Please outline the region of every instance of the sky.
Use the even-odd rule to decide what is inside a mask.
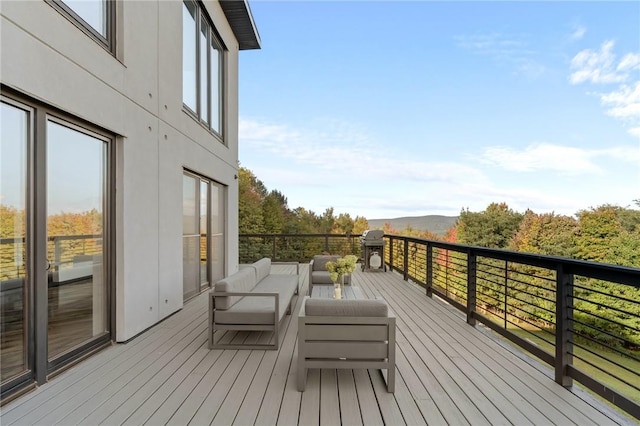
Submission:
[[[505,202],[515,211],[572,215],[581,210],[608,204],[637,208],[633,200],[640,199],[640,2],[512,1],[287,1],[249,0],[262,43],[261,50],[240,51],[239,116],[239,165],[252,171],[269,190],[277,190],[287,197],[290,209],[301,207],[319,214],[332,207],[336,216],[342,213],[376,219],[435,214],[456,216],[464,209],[483,211],[491,202]]]

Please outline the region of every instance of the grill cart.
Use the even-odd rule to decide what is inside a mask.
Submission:
[[[381,230],[365,230],[360,239],[362,250],[362,271],[382,271],[386,272],[386,266],[384,262],[384,247],[387,242],[383,240],[384,232]]]

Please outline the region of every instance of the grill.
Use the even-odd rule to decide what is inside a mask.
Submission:
[[[384,262],[384,248],[387,243],[383,240],[384,232],[381,230],[365,230],[360,238],[362,249],[362,271],[386,271],[386,266]]]

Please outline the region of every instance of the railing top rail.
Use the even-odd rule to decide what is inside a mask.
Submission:
[[[570,273],[576,275],[583,275],[640,288],[640,268],[608,264],[598,262],[581,260],[557,256],[518,252],[507,250],[465,245],[418,238],[393,235],[385,235],[385,237],[413,242],[448,250],[461,252],[503,260],[510,261],[536,266],[554,269],[561,265],[564,273]]]

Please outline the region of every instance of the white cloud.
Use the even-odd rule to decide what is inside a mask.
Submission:
[[[637,81],[634,86],[623,85],[616,91],[601,95],[602,104],[608,107],[607,114],[616,118],[623,119],[640,120],[640,81]]]
[[[639,138],[640,138],[640,127],[632,127],[634,128],[630,128],[628,131],[631,135],[636,137]]]
[[[597,84],[614,83],[618,84],[618,89],[605,93],[596,93],[599,97],[607,115],[623,121],[626,125],[631,126],[627,131],[633,136],[637,136],[637,130],[640,125],[640,79],[630,77],[639,75],[636,71],[640,69],[640,53],[627,53],[616,63],[616,57],[613,52],[614,42],[610,40],[603,43],[599,51],[587,49],[580,52],[572,59],[571,66],[575,71],[570,75],[569,79],[572,84],[589,83]]]
[[[617,71],[625,71],[636,70],[640,69],[640,53],[629,53],[623,57],[619,63],[617,67]]]
[[[279,190],[287,197],[291,208],[302,207],[317,213],[334,206],[334,214],[345,213],[373,218],[379,218],[426,214],[458,214],[461,208],[468,207],[475,211],[483,210],[490,202],[504,201],[521,212],[530,207],[536,211],[553,211],[571,214],[591,203],[598,203],[609,196],[577,184],[567,196],[566,185],[591,179],[598,181],[610,169],[600,160],[613,159],[630,164],[640,163],[640,147],[617,147],[598,150],[548,144],[539,144],[520,149],[505,147],[488,147],[481,156],[481,161],[491,166],[487,169],[478,165],[478,158],[452,152],[456,159],[449,161],[390,144],[381,145],[369,134],[353,124],[338,121],[292,126],[240,118],[240,161],[262,180],[267,187]],[[504,170],[530,173],[504,173]]]
[[[587,82],[596,83],[618,83],[626,81],[629,76],[627,72],[629,69],[625,62],[625,69],[620,69],[614,65],[616,56],[611,52],[615,44],[611,39],[602,44],[599,51],[588,49],[583,50],[574,56],[571,62],[571,69],[576,70],[570,75],[569,79],[572,84],[578,84]],[[632,62],[633,58],[627,61]]]
[[[529,172],[543,170],[551,170],[566,175],[573,175],[593,173],[602,173],[601,169],[590,160],[592,156],[588,151],[578,148],[556,145],[545,143],[531,145],[522,150],[509,147],[499,146],[489,147],[485,149],[482,157],[484,161],[507,170],[521,172]]]
[[[487,34],[459,35],[454,37],[457,46],[470,51],[476,54],[490,57],[494,60],[512,65],[515,69],[515,73],[533,79],[537,78],[546,71],[546,67],[532,58],[538,53],[529,47],[528,36],[521,34],[505,34],[497,32]]]
[[[524,172],[531,172],[548,170],[563,175],[601,174],[605,171],[594,161],[600,158],[609,158],[624,162],[640,164],[640,148],[624,146],[601,149],[587,149],[543,143],[531,145],[519,150],[514,148],[499,146],[485,148],[482,157],[483,161],[509,171]]]
[[[515,35],[508,35],[495,32],[490,34],[463,35],[455,36],[454,39],[458,46],[472,51],[475,53],[497,57],[503,57],[515,55],[520,56],[526,54],[533,53],[526,48],[526,43],[521,36]]]
[[[413,160],[410,153],[395,154],[391,146],[379,146],[363,131],[352,125],[336,121],[329,123],[322,123],[322,131],[313,128],[295,129],[287,126],[270,124],[252,120],[239,119],[239,136],[242,144],[261,149],[290,160],[297,164],[313,166],[323,170],[329,170],[354,177],[371,175],[374,171],[377,179],[429,182],[439,181],[444,182],[453,182],[471,178],[478,182],[485,177],[477,169],[458,163]]]
[[[582,39],[586,33],[586,29],[583,25],[579,25],[574,28],[573,32],[569,35],[570,40],[575,41]]]

